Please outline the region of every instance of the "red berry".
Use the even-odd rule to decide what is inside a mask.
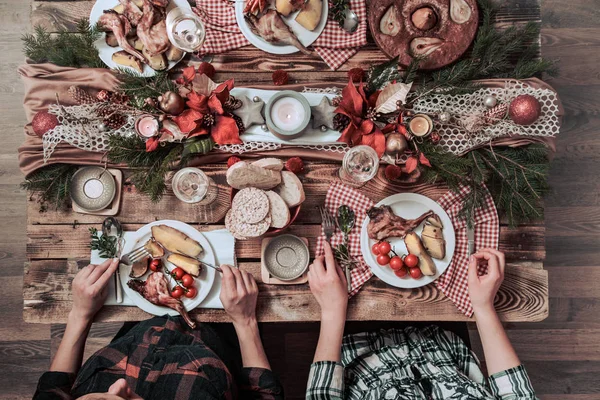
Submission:
[[[299,157],[293,157],[288,160],[285,164],[285,169],[296,174],[303,172],[304,172],[304,164],[301,158]]]
[[[402,172],[402,170],[400,166],[396,165],[387,165],[384,172],[385,176],[388,180],[393,181],[397,179],[401,176]]]
[[[235,156],[232,156],[228,158],[227,163],[227,167],[229,168],[241,160],[239,157]]]
[[[360,82],[364,80],[365,78],[365,73],[364,69],[360,68],[354,68],[348,71],[348,77],[354,82]]]
[[[200,74],[204,74],[208,77],[212,79],[215,75],[216,71],[213,65],[207,62],[203,62],[199,65],[198,69],[198,73]]]
[[[278,86],[285,85],[288,83],[289,79],[289,75],[286,71],[282,70],[276,70],[272,75],[272,79],[274,84]]]

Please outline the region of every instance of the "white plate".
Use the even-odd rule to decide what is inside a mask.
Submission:
[[[125,245],[123,249],[123,254],[126,254],[132,250],[142,245],[151,238],[151,227],[157,225],[167,225],[180,231],[200,243],[204,250],[199,260],[215,265],[215,258],[210,244],[203,234],[191,226],[179,221],[169,220],[161,220],[146,225],[140,228],[134,235],[133,240],[129,240]],[[151,314],[159,316],[166,314],[174,316],[179,315],[176,311],[169,308],[155,305],[146,300],[138,293],[130,288],[127,283],[131,278],[129,276],[130,268],[121,264],[120,271],[120,276],[122,285],[125,292],[139,308]],[[184,297],[181,298],[186,310],[190,311],[197,307],[206,297],[210,291],[215,279],[215,270],[209,267],[203,267],[200,273],[199,277],[195,278],[195,286],[198,291],[197,297],[190,299]],[[173,264],[166,262],[166,258],[163,258],[163,268],[174,269]],[[151,272],[150,269],[145,275],[138,279],[145,280]],[[171,280],[167,277],[169,284],[169,288],[173,287]]]
[[[253,33],[245,19],[243,10],[246,4],[246,0],[237,0],[235,4],[236,19],[241,31],[248,40],[256,47],[266,52],[274,54],[291,54],[301,51],[293,45],[280,45],[268,42],[259,36]],[[327,22],[328,14],[328,0],[323,0],[323,9],[320,22],[312,32],[308,30],[294,20],[300,11],[292,13],[286,17],[281,16],[285,22],[303,45],[307,47],[314,43],[321,34],[324,29]]]
[[[439,216],[444,227],[443,233],[446,244],[446,257],[441,260],[433,259],[436,267],[436,274],[432,276],[424,276],[419,279],[414,279],[409,276],[401,278],[396,276],[390,266],[381,266],[376,262],[376,258],[371,251],[371,247],[376,241],[368,238],[367,227],[370,220],[367,216],[363,223],[361,231],[361,249],[365,262],[369,265],[376,276],[383,281],[393,286],[401,288],[415,288],[424,286],[434,281],[444,273],[451,261],[456,246],[454,228],[448,215],[438,203],[422,195],[411,193],[401,193],[387,197],[375,206],[387,205],[391,207],[395,214],[406,219],[414,219],[426,212],[431,210]],[[407,254],[403,239],[397,238],[388,238],[392,247],[400,254]],[[420,236],[422,229],[422,225],[415,230]]]
[[[112,61],[112,54],[123,49],[119,46],[115,47],[111,47],[106,44],[105,37],[105,33],[102,33],[101,36],[94,44],[98,50],[100,59],[110,68],[113,69],[122,68],[127,69],[133,72],[140,72],[130,67],[119,65]],[[89,17],[90,25],[93,26],[97,23],[104,10],[111,9],[120,4],[118,0],[97,0],[94,4]],[[191,7],[186,0],[170,0],[169,4],[166,10],[167,14],[171,9],[178,7],[191,12]],[[145,63],[142,75],[148,77],[154,76],[158,72]],[[174,67],[180,60],[176,61],[169,61],[168,70]]]

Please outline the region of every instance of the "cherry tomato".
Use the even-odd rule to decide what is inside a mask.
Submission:
[[[178,286],[176,286],[171,292],[171,296],[178,299],[179,298],[184,294],[184,291],[182,287]]]
[[[178,266],[171,271],[174,276],[175,274],[176,279],[181,280],[184,275],[186,274],[184,270]]]
[[[197,291],[195,287],[192,287],[188,288],[186,293],[185,294],[186,297],[189,298],[193,298],[197,295]]]
[[[413,254],[408,254],[404,259],[404,264],[409,268],[413,268],[415,267],[419,264],[419,260],[417,256]]]
[[[412,278],[417,279],[421,278],[423,276],[421,271],[420,268],[416,267],[414,267],[409,269],[409,271]]]
[[[375,243],[372,247],[372,252],[374,255],[378,255],[380,254],[379,247],[379,243]]]
[[[380,254],[388,254],[391,250],[391,246],[389,242],[385,241],[384,241],[379,244],[379,250]]]
[[[400,269],[404,267],[404,263],[400,257],[396,255],[397,256],[392,257],[390,261],[390,268],[395,271]]]
[[[186,274],[181,278],[182,284],[185,288],[189,288],[194,285],[194,279],[191,275],[187,274]]]
[[[152,259],[150,262],[150,269],[154,272],[159,271],[161,268],[161,260],[159,259]]]
[[[406,268],[402,267],[394,271],[395,275],[399,277],[404,277],[408,274],[408,270]]]
[[[377,263],[380,265],[384,266],[390,263],[390,258],[388,254],[379,254],[381,255],[377,256]]]

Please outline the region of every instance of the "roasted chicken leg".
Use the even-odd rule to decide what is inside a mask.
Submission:
[[[120,47],[128,53],[132,55],[144,63],[148,62],[145,57],[128,43],[126,35],[131,29],[131,25],[128,19],[124,16],[119,14],[113,10],[105,10],[103,14],[98,21],[102,27],[113,32]]]
[[[245,18],[250,28],[255,34],[272,43],[279,43],[292,45],[298,48],[303,54],[310,55],[312,54],[298,39],[281,17],[279,13],[275,10],[271,9],[259,18],[252,14],[245,15]]]
[[[415,229],[426,219],[435,214],[431,210],[423,214],[416,219],[408,220],[396,215],[390,207],[385,205],[378,207],[373,207],[366,213],[370,219],[367,228],[369,238],[380,241],[390,237],[395,237],[404,238],[407,234]]]
[[[154,24],[156,10],[149,0],[143,0],[143,15],[140,20],[137,27],[137,34],[143,45],[146,52],[151,55],[156,55],[165,52],[170,46],[170,42],[167,35],[165,19],[161,19],[158,23]]]
[[[128,19],[132,26],[137,26],[143,14],[137,5],[131,0],[119,0],[119,4],[123,5],[124,10],[123,11],[123,15]]]
[[[137,279],[131,280],[127,283],[129,287],[142,295],[147,300],[153,304],[170,308],[178,312],[192,329],[196,327],[196,324],[188,315],[183,304],[180,300],[175,298],[170,295],[165,276],[162,272],[153,272],[148,277],[145,282]]]

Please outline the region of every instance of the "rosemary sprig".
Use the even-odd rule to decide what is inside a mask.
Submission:
[[[93,250],[99,250],[99,256],[103,258],[112,258],[116,257],[117,253],[117,237],[115,236],[98,235],[98,230],[95,228],[89,228],[90,236],[91,237],[90,248]]]

